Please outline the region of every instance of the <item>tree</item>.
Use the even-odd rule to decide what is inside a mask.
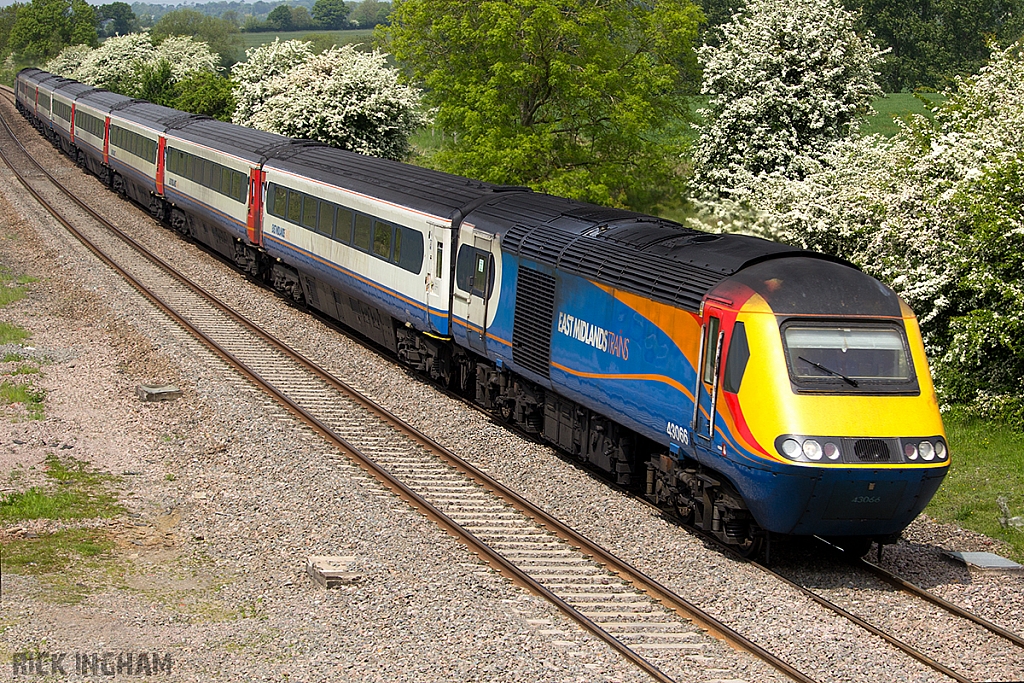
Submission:
[[[158,43],[169,36],[191,36],[207,44],[212,51],[220,56],[221,67],[229,67],[238,61],[241,56],[241,41],[238,28],[235,24],[215,17],[205,15],[193,9],[178,9],[167,13],[155,24],[151,32],[153,40]]]
[[[829,143],[857,131],[858,116],[867,110],[873,97],[882,94],[874,79],[874,70],[881,61],[881,53],[853,30],[854,17],[835,0],[752,0],[723,28],[721,46],[705,46],[699,50],[704,69],[702,92],[710,97],[694,152],[694,186],[703,196],[741,192],[751,176],[775,173],[800,175],[799,159],[823,154]]]
[[[872,137],[842,140],[817,160],[807,162],[808,172],[801,180],[776,174],[755,178],[744,194],[744,205],[725,201],[715,206],[715,219],[726,223],[733,217],[746,222],[746,231],[845,257],[893,287],[918,314],[940,397],[945,405],[963,405],[976,414],[1005,420],[1024,431],[1024,398],[1019,390],[1024,380],[1024,149],[1024,47],[1020,44],[995,52],[991,61],[977,75],[957,81],[957,87],[936,111],[934,122],[924,117],[913,118],[891,139]]]
[[[291,8],[283,4],[277,7],[268,14],[267,19],[267,24],[276,29],[282,31],[288,31],[292,30],[292,13]]]
[[[685,96],[694,92],[698,81],[694,45],[702,13],[690,0],[609,0],[600,3],[556,0],[404,0],[395,3],[389,28],[384,35],[390,48],[412,77],[425,83],[426,100],[437,109],[436,121],[444,131],[454,134],[431,162],[445,170],[499,183],[516,184],[604,204],[648,209],[678,192],[678,137],[674,129],[689,117]]]
[[[391,3],[378,0],[365,0],[355,5],[349,16],[350,20],[355,22],[359,29],[365,29],[372,28],[378,25],[386,24],[391,10]]]
[[[387,55],[377,52],[365,53],[347,45],[312,56],[283,73],[263,81],[263,101],[248,118],[234,117],[234,122],[293,137],[312,139],[337,147],[384,158],[401,159],[408,155],[410,135],[427,121],[420,112],[418,91],[400,83],[398,73],[387,65]]]
[[[96,20],[99,33],[105,37],[117,35],[125,35],[138,29],[138,21],[129,4],[121,1],[103,5],[96,8]]]
[[[8,48],[20,58],[26,60],[42,60],[54,56],[67,46],[81,44],[95,46],[98,42],[94,9],[84,0],[32,0],[29,4],[20,6],[10,32]]]
[[[135,96],[139,71],[146,65],[156,62],[156,51],[147,32],[108,38],[100,47],[83,52],[80,46],[69,46],[44,66],[47,71],[129,96]]]
[[[333,30],[343,29],[348,27],[348,21],[349,9],[343,0],[316,0],[312,10],[312,16],[319,28]]]
[[[859,26],[873,34],[882,46],[890,47],[890,51],[881,70],[880,83],[888,93],[919,88],[934,89],[951,86],[956,76],[975,72],[984,65],[989,56],[989,40],[994,39],[1004,47],[1020,37],[1024,28],[1024,0],[846,0],[847,7],[860,15]]]
[[[234,83],[228,79],[207,71],[202,71],[192,74],[175,85],[176,95],[171,106],[181,110],[204,115],[224,121],[230,121],[235,105],[233,93]]]

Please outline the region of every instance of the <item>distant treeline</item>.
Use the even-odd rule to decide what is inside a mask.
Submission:
[[[168,13],[184,9],[192,10],[207,16],[225,19],[247,32],[321,29],[369,28],[385,23],[391,10],[391,3],[374,0],[323,3],[316,0],[290,0],[284,2],[216,0],[212,2],[191,4],[156,4],[137,2],[131,4],[131,9],[141,26],[152,26]],[[344,4],[344,11],[334,8],[318,13],[314,11],[317,4],[326,5]]]

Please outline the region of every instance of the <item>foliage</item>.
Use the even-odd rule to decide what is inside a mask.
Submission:
[[[311,57],[280,74],[261,82],[261,104],[252,108],[251,117],[243,119],[237,111],[234,122],[289,136],[318,140],[329,145],[370,155],[402,160],[408,153],[408,139],[411,133],[426,122],[419,112],[419,93],[413,88],[400,84],[397,72],[387,66],[387,56],[379,52],[363,53],[348,45]],[[280,49],[285,44],[275,43],[279,56],[300,55],[306,43],[287,53]],[[271,61],[273,68],[279,64]]]
[[[28,4],[19,6],[8,39],[8,48],[21,59],[42,60],[55,55],[68,45],[84,44],[94,46],[98,43],[94,9],[84,0],[33,0]]]
[[[103,37],[108,37],[116,35],[125,35],[139,29],[138,21],[130,5],[124,2],[118,1],[96,7],[96,21],[99,33]]]
[[[201,71],[188,76],[176,84],[176,93],[171,107],[185,111],[208,116],[229,123],[235,108],[234,89],[235,84],[230,80],[207,71]]]
[[[693,92],[698,81],[694,47],[702,12],[689,0],[654,0],[644,3],[621,0],[592,3],[579,1],[527,0],[464,2],[457,0],[404,0],[395,3],[390,27],[381,35],[412,77],[424,82],[427,102],[437,107],[437,123],[453,136],[431,161],[445,170],[499,183],[516,184],[604,204],[648,209],[678,191],[676,128],[689,117],[685,96]]]
[[[858,115],[867,110],[872,97],[882,94],[874,81],[874,68],[880,63],[880,53],[853,30],[854,17],[836,0],[752,0],[723,28],[721,46],[706,45],[698,51],[705,71],[702,92],[710,97],[694,154],[694,186],[704,196],[730,195],[742,191],[754,176],[775,173],[798,177],[803,171],[799,160],[819,157],[831,142],[845,137],[857,129]]]
[[[221,66],[228,67],[237,62],[241,56],[241,43],[238,27],[230,21],[206,15],[194,9],[185,8],[172,11],[162,16],[153,27],[151,32],[154,43],[159,43],[169,36],[188,36],[207,44],[212,52],[220,56]]]
[[[387,24],[389,15],[392,8],[390,2],[383,2],[380,0],[365,0],[355,5],[349,16],[350,20],[362,29],[372,28],[378,25],[382,25]]]
[[[919,315],[942,403],[964,406],[977,415],[1004,420],[1024,430],[1024,399],[1019,392],[1024,375],[1024,124],[1024,50],[1019,43],[1000,52],[975,76],[962,80],[935,113],[934,122],[922,116],[911,118],[893,138],[869,137],[842,141],[818,159],[803,159],[809,172],[800,180],[777,173],[754,179],[743,194],[743,201],[722,202],[713,207],[711,222],[733,227],[740,224],[748,231],[843,256],[892,286]]]
[[[892,92],[949,87],[957,75],[974,73],[984,65],[989,56],[988,40],[994,39],[1004,46],[1017,39],[1024,33],[1024,0],[846,0],[847,8],[860,14],[859,25],[876,36],[881,44],[891,49],[881,69],[880,83],[886,91]]]
[[[319,28],[326,29],[342,29],[348,27],[348,16],[350,9],[343,0],[316,0],[312,10],[312,16]]]

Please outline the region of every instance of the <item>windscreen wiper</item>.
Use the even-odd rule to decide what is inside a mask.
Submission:
[[[847,376],[801,356],[798,356],[798,359],[803,361],[826,373],[840,378],[847,383],[854,387],[858,387],[858,382],[855,380]]]

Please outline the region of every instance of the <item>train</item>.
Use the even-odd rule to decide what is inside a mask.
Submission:
[[[316,310],[366,337],[408,367],[464,396],[504,420],[641,493],[664,510],[747,555],[758,553],[772,537],[820,536],[858,556],[877,543],[893,543],[931,499],[949,468],[950,455],[917,319],[892,289],[841,259],[758,238],[698,231],[659,217],[483,182],[221,122],[130,98],[31,68],[16,75],[16,106],[50,141],[109,187],[298,304]]]

